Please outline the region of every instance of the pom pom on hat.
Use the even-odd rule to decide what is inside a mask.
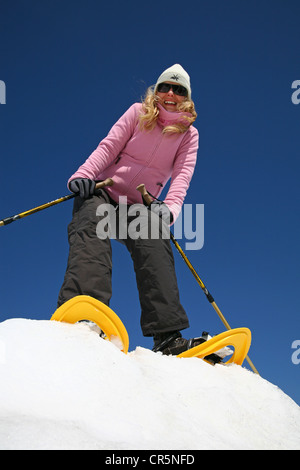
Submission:
[[[188,90],[188,97],[190,100],[191,96],[191,91],[190,78],[188,74],[183,68],[180,64],[174,64],[174,65],[164,71],[159,77],[156,83],[155,88],[155,93],[157,89],[157,87],[160,83],[167,82],[173,82],[183,86]]]

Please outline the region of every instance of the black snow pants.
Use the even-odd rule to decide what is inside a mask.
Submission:
[[[118,205],[112,201],[104,190],[100,190],[93,197],[84,200],[77,196],[74,203],[73,217],[68,227],[69,255],[65,277],[58,298],[58,306],[77,295],[89,295],[108,305],[112,294],[111,278],[112,270],[112,260],[111,237],[125,244],[132,258],[135,272],[141,307],[141,327],[144,336],[153,336],[157,333],[186,329],[189,325],[188,318],[180,302],[172,249],[169,237],[163,237],[163,224],[158,217],[142,205]],[[159,228],[153,236],[150,226],[150,220],[154,215],[159,222]],[[110,232],[108,232],[108,223],[110,219]],[[141,211],[136,211],[140,207]]]

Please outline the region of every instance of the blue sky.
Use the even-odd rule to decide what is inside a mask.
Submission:
[[[139,101],[146,88],[154,83],[163,70],[175,63],[180,63],[191,75],[192,93],[198,114],[196,125],[200,134],[200,146],[195,174],[186,201],[189,205],[204,204],[204,247],[186,253],[232,327],[248,326],[254,336],[249,355],[262,376],[277,385],[300,404],[299,365],[292,363],[292,343],[300,338],[299,301],[299,138],[300,106],[292,103],[292,82],[300,80],[299,45],[299,2],[291,0],[255,1],[211,1],[171,2],[109,1],[3,0],[1,4],[0,25],[0,79],[6,83],[6,104],[0,106],[0,152],[1,158],[0,219],[31,208],[67,194],[66,181],[95,148],[121,114],[134,102]],[[72,202],[65,203],[0,228],[1,286],[0,320],[18,317],[48,320],[54,312],[68,257],[67,225],[71,218]],[[139,323],[140,309],[131,260],[125,248],[113,242],[113,295],[111,306],[121,317],[129,333],[131,350],[137,346],[152,347],[152,341],[142,336]],[[186,337],[196,336],[204,330],[214,334],[224,331],[224,327],[179,255],[174,251],[181,300],[188,314],[191,326],[185,333]]]

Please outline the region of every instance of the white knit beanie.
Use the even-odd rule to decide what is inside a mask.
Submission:
[[[157,86],[161,83],[169,81],[177,83],[185,87],[188,91],[188,98],[191,99],[191,91],[190,78],[188,74],[183,68],[180,64],[174,64],[174,65],[164,71],[159,77],[156,83],[155,88],[155,93],[157,89]]]

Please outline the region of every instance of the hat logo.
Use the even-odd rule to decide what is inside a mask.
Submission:
[[[170,77],[172,79],[178,81],[179,79],[179,75],[178,74],[174,74],[174,75]]]

